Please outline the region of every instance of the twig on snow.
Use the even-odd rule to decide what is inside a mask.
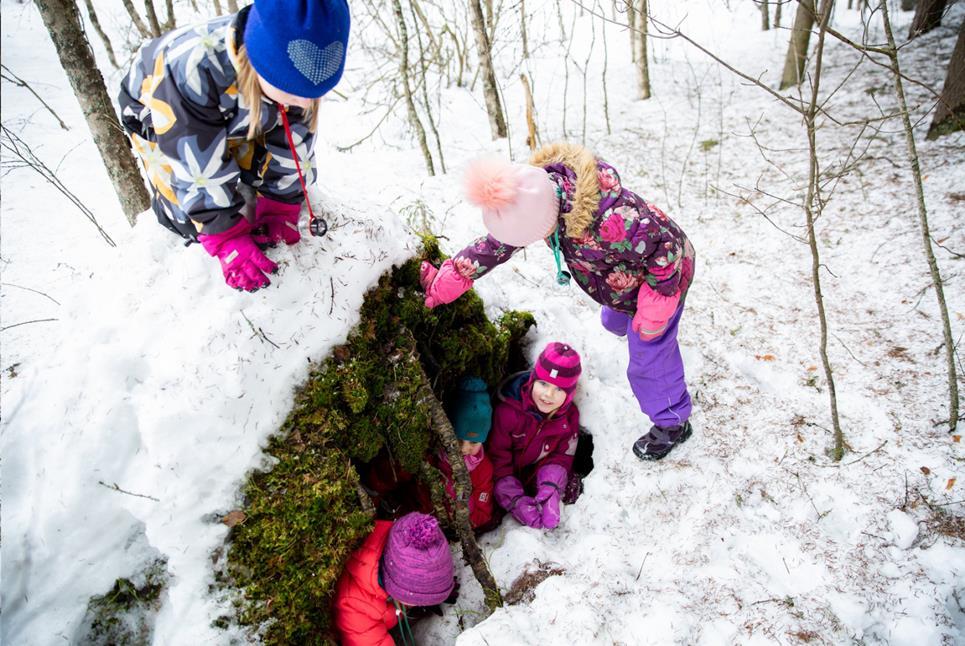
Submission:
[[[161,502],[158,498],[151,496],[127,491],[121,488],[115,483],[108,484],[103,481],[98,480],[98,484],[99,484],[109,489],[128,495],[152,500],[157,502]]]

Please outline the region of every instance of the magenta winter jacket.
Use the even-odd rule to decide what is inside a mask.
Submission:
[[[577,406],[572,401],[559,408],[550,418],[540,414],[531,397],[530,373],[526,372],[509,378],[499,394],[499,401],[494,408],[493,423],[487,450],[494,467],[493,478],[495,482],[506,476],[515,476],[526,486],[538,467],[550,464],[562,465],[570,476],[578,440],[579,414]]]

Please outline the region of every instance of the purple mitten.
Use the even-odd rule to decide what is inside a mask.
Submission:
[[[538,487],[535,500],[541,507],[541,517],[542,525],[549,529],[553,529],[559,524],[560,516],[560,497],[567,480],[566,468],[557,464],[548,464],[537,469],[536,480]]]
[[[515,505],[511,512],[515,519],[522,524],[538,529],[544,527],[539,505],[531,496],[522,496],[517,500]],[[559,514],[557,510],[557,523]]]
[[[229,286],[239,290],[254,291],[271,283],[265,274],[277,272],[277,265],[266,257],[257,247],[251,236],[251,224],[242,218],[234,226],[223,232],[215,234],[200,234],[197,239],[208,254],[219,259],[226,282]]]
[[[272,246],[282,241],[289,246],[299,242],[301,237],[298,227],[298,222],[301,208],[300,204],[289,204],[277,201],[259,194],[256,202],[253,228],[265,231],[253,234],[252,237],[257,244]]]
[[[448,259],[437,269],[427,262],[423,262],[420,269],[420,282],[426,294],[425,303],[427,308],[432,309],[438,305],[451,303],[473,287],[473,280],[461,274],[452,259]]]

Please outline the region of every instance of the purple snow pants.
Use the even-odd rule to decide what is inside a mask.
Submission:
[[[670,320],[663,335],[652,341],[642,341],[631,328],[631,317],[605,306],[601,310],[601,320],[604,327],[616,336],[628,336],[629,361],[627,376],[632,390],[642,410],[655,425],[663,427],[682,425],[690,417],[692,405],[685,381],[683,362],[677,340],[678,325],[684,306],[682,302]]]

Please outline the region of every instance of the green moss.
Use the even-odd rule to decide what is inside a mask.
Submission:
[[[425,473],[421,466],[432,441],[428,408],[417,393],[417,366],[403,360],[415,352],[438,397],[445,400],[460,376],[472,372],[494,386],[506,372],[507,360],[535,320],[529,313],[509,312],[495,326],[485,315],[483,303],[473,292],[434,310],[426,310],[418,280],[421,260],[441,261],[436,239],[426,236],[424,254],[383,275],[377,286],[368,292],[360,311],[361,320],[343,345],[313,371],[294,399],[293,407],[280,432],[272,437],[264,451],[274,459],[271,470],[251,473],[243,489],[245,520],[230,531],[225,584],[240,589],[237,622],[254,627],[266,644],[321,644],[333,641],[329,603],[347,557],[371,530],[372,524],[358,497],[358,476],[352,462],[368,462],[385,446],[407,472]]]
[[[91,598],[76,641],[83,644],[110,646],[130,646],[151,644],[154,618],[160,606],[160,595],[167,583],[168,577],[165,560],[159,559],[131,578],[118,578],[109,592]]]

